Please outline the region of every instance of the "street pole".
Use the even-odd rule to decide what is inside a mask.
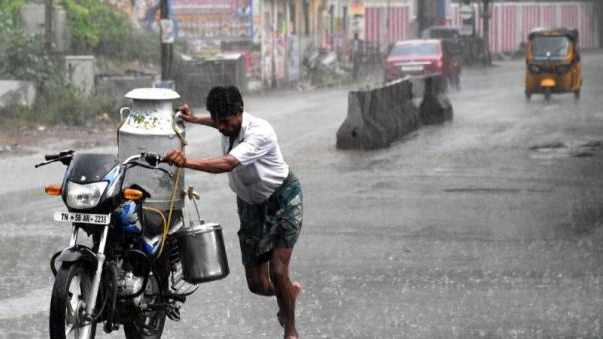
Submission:
[[[490,0],[483,0],[483,23],[484,27],[483,31],[484,37],[484,42],[488,55],[487,62],[489,66],[491,63],[489,47],[490,49],[490,36],[489,31],[490,25]]]
[[[276,4],[276,0],[272,0],[270,3],[271,7],[271,56],[271,88],[276,90],[277,86],[276,62],[276,58],[277,52],[276,54],[277,44],[277,21]]]
[[[594,9],[595,11],[598,25],[598,29],[599,47],[603,47],[603,2],[599,1],[594,1],[593,3],[595,7]]]
[[[52,28],[53,24],[53,0],[45,0],[45,49],[47,53],[52,53],[53,36],[53,32]]]
[[[171,69],[172,59],[173,45],[172,43],[168,43],[163,40],[163,34],[160,34],[161,44],[161,75],[162,81],[170,80],[171,76]],[[169,19],[169,13],[168,0],[160,0],[160,16],[161,20]]]
[[[386,39],[385,43],[387,47],[386,48],[386,53],[390,52],[389,51],[390,39],[390,16],[391,4],[391,0],[388,0],[387,3],[386,23]]]
[[[418,30],[418,38],[421,38],[423,29],[424,29],[424,17],[425,13],[424,8],[424,2],[426,1],[418,0],[417,1],[417,10]]]

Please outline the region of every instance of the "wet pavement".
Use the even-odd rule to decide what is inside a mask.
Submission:
[[[422,128],[386,149],[368,152],[336,150],[335,133],[347,114],[347,88],[246,97],[246,109],[274,124],[286,160],[300,178],[304,189],[304,227],[292,261],[292,277],[305,287],[298,300],[298,329],[302,338],[480,338],[603,337],[603,174],[603,54],[585,54],[583,58],[585,79],[581,100],[576,102],[571,94],[553,97],[548,103],[539,95],[526,102],[523,93],[524,61],[504,61],[487,70],[466,70],[462,77],[462,91],[450,93],[455,115],[452,123]],[[52,277],[47,262],[52,253],[67,246],[70,228],[52,222],[52,211],[62,208],[59,200],[43,195],[41,186],[59,181],[63,170],[60,165],[32,169],[40,154],[5,158],[1,161],[0,224],[4,236],[0,238],[0,338],[47,338],[48,309]],[[278,338],[283,335],[276,319],[276,301],[247,292],[236,235],[238,227],[234,195],[228,190],[226,176],[187,172],[187,183],[195,185],[202,194],[201,203],[204,218],[224,225],[231,273],[225,280],[204,284],[183,306],[181,323],[167,322],[164,338]],[[210,156],[219,153],[219,139],[215,131],[198,126],[188,129],[189,155]],[[109,144],[94,150],[113,153],[117,149]],[[100,338],[123,337],[120,331]]]

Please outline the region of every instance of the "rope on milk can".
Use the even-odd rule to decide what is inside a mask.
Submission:
[[[175,182],[174,187],[172,194],[167,222],[164,226],[163,231],[161,245],[158,256],[161,256],[168,234],[169,229],[171,225],[173,212],[176,199],[176,195],[178,188],[181,173],[183,170],[183,168],[178,168],[176,174]],[[185,146],[187,145],[187,141],[177,127],[175,121],[173,122],[172,127],[176,135],[179,139],[181,143],[181,147],[180,151],[184,154]]]

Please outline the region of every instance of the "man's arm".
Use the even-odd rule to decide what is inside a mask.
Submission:
[[[220,173],[229,172],[238,166],[240,163],[234,156],[230,155],[210,158],[200,159],[191,158],[187,159],[181,152],[173,150],[162,157],[162,161],[181,167],[212,173]]]
[[[209,114],[206,115],[198,116],[195,117],[196,123],[206,126],[217,128],[217,127]]]
[[[206,115],[196,116],[188,106],[189,105],[184,105],[178,108],[178,110],[183,120],[190,123],[195,123],[200,124],[206,126],[217,128],[217,127],[209,114]]]
[[[230,155],[203,159],[186,159],[183,167],[206,172],[213,173],[221,173],[230,172],[240,164],[238,160],[234,156]]]

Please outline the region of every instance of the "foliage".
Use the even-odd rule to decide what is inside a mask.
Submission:
[[[64,91],[56,97],[46,102],[38,101],[29,111],[25,111],[23,117],[26,120],[49,124],[62,123],[70,125],[84,125],[88,123],[96,121],[98,116],[102,113],[115,111],[116,109],[114,100],[112,98],[100,97],[89,98],[79,95],[74,91]]]
[[[17,18],[19,8],[24,4],[29,2],[31,1],[25,0],[0,0],[0,12],[2,12],[2,14],[7,14],[11,16],[15,19]]]
[[[11,14],[4,11],[0,11],[0,31],[3,32],[0,36],[0,78],[35,81],[38,93],[43,95],[52,93],[61,88],[67,86],[63,71],[62,63],[55,57],[47,53],[44,48],[44,42],[41,36],[32,36],[28,34],[22,29],[17,21],[13,19]]]
[[[112,98],[83,96],[69,83],[63,57],[50,53],[44,49],[44,37],[28,35],[21,26],[18,11],[20,6],[28,0],[0,0],[0,66],[0,78],[31,81],[36,84],[36,102],[30,107],[22,107],[15,101],[10,101],[4,108],[0,108],[0,123],[12,123],[18,120],[48,124],[60,123],[73,124],[83,124],[93,120],[101,113],[117,111],[116,104]],[[90,53],[113,60],[134,60],[151,61],[159,59],[158,37],[151,35],[140,36],[133,31],[126,17],[97,0],[64,0],[63,4],[67,7],[71,32],[74,45],[71,52]]]
[[[66,7],[69,29],[71,36],[71,52],[75,54],[93,54],[97,56],[105,56],[114,59],[126,61],[137,60],[147,62],[159,60],[159,37],[153,34],[141,34],[134,31],[127,16],[113,8],[104,2],[96,0],[61,0],[59,3]]]

